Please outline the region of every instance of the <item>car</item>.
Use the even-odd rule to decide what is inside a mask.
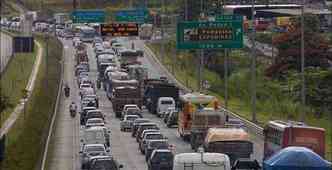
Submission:
[[[85,116],[84,119],[85,117],[85,122],[87,119],[94,118],[98,118],[103,119],[104,123],[105,121],[105,117],[101,110],[97,110],[97,109],[95,110],[89,110]]]
[[[148,161],[152,153],[155,149],[169,149],[170,147],[170,146],[167,139],[159,139],[157,140],[149,140],[146,146],[145,151],[145,158],[146,162]]]
[[[142,154],[145,154],[145,149],[147,144],[149,140],[164,139],[165,137],[159,132],[147,132],[149,133],[145,133],[143,138],[142,139],[139,144],[139,148]]]
[[[144,123],[150,122],[150,120],[149,119],[140,118],[136,119],[133,123],[132,132],[132,137],[135,137],[136,135],[136,134],[139,124]]]
[[[136,109],[140,109],[137,105],[131,104],[128,104],[124,105],[123,109],[122,113],[123,112],[127,111],[127,109],[132,108]]]
[[[146,133],[159,132],[161,131],[158,129],[145,129],[147,130],[143,130],[143,131],[138,139],[138,143],[140,143]]]
[[[93,98],[89,98],[85,97],[81,99],[81,108],[88,107],[93,107],[98,108],[97,105],[96,100]]]
[[[96,157],[91,157],[88,164],[87,165],[87,169],[85,170],[118,170],[124,167],[122,166],[124,165],[117,163],[119,162],[112,157],[114,156],[94,156]]]
[[[122,131],[131,130],[133,125],[133,122],[140,117],[136,115],[125,115],[123,120],[120,123],[120,131]]]
[[[147,123],[141,123],[138,128],[136,135],[136,142],[139,142],[140,137],[144,130],[149,129],[155,129],[159,130],[158,125],[155,123],[149,122]]]
[[[168,117],[173,110],[175,110],[175,109],[171,107],[169,108],[168,108],[166,112],[164,114],[163,118],[163,122],[166,123],[168,118]]]
[[[171,111],[167,119],[166,124],[167,127],[170,128],[173,126],[178,124],[178,117],[179,111],[175,110],[174,110],[172,111]]]
[[[86,144],[85,146],[84,144],[80,152],[81,162],[81,169],[86,169],[88,163],[91,157],[96,156],[105,156],[109,154],[110,153],[110,149],[106,149],[106,146],[103,144]]]
[[[83,84],[87,86],[80,86],[85,88],[80,89],[80,90],[79,94],[82,100],[83,96],[88,95],[95,95],[96,93],[95,94],[95,89],[91,87],[91,84],[90,86],[87,84]]]
[[[171,170],[173,169],[173,165],[174,155],[170,150],[166,149],[156,149],[152,152],[151,156],[148,160],[148,170]]]
[[[80,124],[83,125],[84,125],[86,114],[87,116],[88,111],[92,110],[96,110],[98,108],[94,107],[83,107],[81,108],[80,117]]]
[[[141,110],[136,108],[128,108],[126,111],[122,112],[122,114],[121,118],[122,120],[124,116],[129,115],[136,115],[140,117],[140,118],[144,118],[143,117],[141,113]]]
[[[105,121],[104,123],[103,119],[99,118],[89,118],[91,119],[87,119],[85,126],[87,128],[99,126],[105,126]]]

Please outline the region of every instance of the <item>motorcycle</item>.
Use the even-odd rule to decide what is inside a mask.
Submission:
[[[76,110],[74,109],[70,109],[70,115],[73,119],[76,115]]]
[[[68,98],[70,95],[70,88],[69,87],[65,87],[64,90],[65,92],[65,96]]]

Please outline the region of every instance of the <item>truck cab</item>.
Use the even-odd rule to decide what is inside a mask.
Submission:
[[[175,111],[175,100],[171,97],[161,97],[158,99],[157,110],[157,115],[160,117],[162,117],[169,108],[174,108]]]

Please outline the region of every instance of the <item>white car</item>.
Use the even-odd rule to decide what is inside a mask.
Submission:
[[[92,119],[88,119],[85,125],[86,128],[94,127],[99,126],[105,126],[104,120],[100,118],[90,118]]]
[[[137,115],[126,115],[125,117],[124,115],[124,119],[120,122],[120,131],[122,131],[131,130],[133,125],[134,120],[139,119],[137,118],[141,118]]]

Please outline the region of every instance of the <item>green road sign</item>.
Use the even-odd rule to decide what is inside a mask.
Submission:
[[[231,19],[227,20],[212,22],[207,21],[197,22],[182,22],[178,23],[177,28],[177,49],[221,49],[230,48],[234,49],[239,48],[243,48],[243,20],[239,19],[235,20]]]
[[[105,11],[101,10],[76,10],[71,13],[71,18],[74,24],[75,23],[104,23],[105,21],[106,15]]]
[[[115,14],[116,21],[121,22],[131,22],[142,23],[147,19],[148,15],[148,10],[144,9],[128,9],[130,10],[125,10],[117,11]]]

